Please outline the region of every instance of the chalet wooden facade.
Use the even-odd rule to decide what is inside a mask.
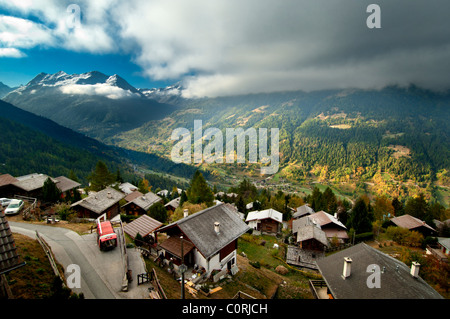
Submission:
[[[94,193],[83,199],[77,202],[72,204],[71,207],[77,212],[77,216],[80,218],[96,219],[103,214],[106,214],[106,218],[109,220],[116,216],[116,215],[120,214],[120,208],[119,201],[125,197],[125,194],[116,190],[112,188],[107,188],[99,192]]]
[[[249,227],[255,230],[268,234],[276,234],[280,232],[282,228],[283,216],[281,213],[273,209],[268,209],[266,210],[249,212],[247,216],[246,221],[248,223]]]
[[[82,185],[64,176],[60,176],[56,178],[49,177],[50,176],[43,174],[35,174],[37,173],[18,177],[13,177],[8,174],[0,175],[0,197],[13,197],[16,195],[40,199],[42,198],[42,190],[45,182],[50,178],[60,191],[61,193],[61,198],[64,198],[66,193],[70,191],[73,195],[73,192]]]
[[[437,233],[437,231],[426,223],[426,222],[407,214],[393,218],[389,221],[394,225],[400,227],[405,228],[411,231],[417,231],[422,234],[425,236],[423,237],[431,236],[435,236]]]
[[[249,230],[248,226],[241,220],[235,210],[225,204],[220,204],[188,216],[178,221],[157,230],[155,234],[166,233],[168,238],[162,242],[158,242],[159,253],[163,255],[165,259],[170,260],[176,265],[183,263],[191,267],[196,266],[203,269],[208,274],[214,271],[230,271],[236,264],[237,241],[240,236]]]
[[[140,216],[146,214],[150,208],[152,206],[156,203],[162,201],[162,198],[155,194],[151,192],[150,192],[140,196],[136,197],[124,205],[122,207],[127,215]]]

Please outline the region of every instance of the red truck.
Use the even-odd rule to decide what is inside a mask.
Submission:
[[[113,249],[117,246],[117,236],[114,230],[110,221],[106,221],[100,222],[98,220],[97,225],[97,237],[98,243],[100,250],[104,250]]]

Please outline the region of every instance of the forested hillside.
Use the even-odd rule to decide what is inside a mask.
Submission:
[[[123,175],[130,179],[135,179],[144,174],[140,172],[139,167],[189,178],[195,172],[195,168],[182,164],[176,164],[169,160],[156,155],[139,152],[106,145],[98,141],[59,125],[53,121],[18,108],[10,104],[0,100],[0,136],[1,140],[0,147],[0,173],[8,173],[14,176],[36,172],[58,176],[67,174],[72,169],[81,180],[85,182],[87,177],[95,166],[98,160],[105,161],[113,172],[120,168]]]
[[[450,119],[450,94],[435,93],[412,86],[408,88],[388,87],[382,90],[343,90],[308,92],[288,92],[192,100],[183,100],[181,109],[160,121],[151,121],[140,127],[114,137],[110,140],[120,146],[169,156],[173,143],[169,137],[174,128],[185,127],[192,131],[194,120],[203,120],[203,131],[210,127],[217,127],[225,134],[225,128],[280,128],[280,172],[276,175],[297,182],[307,182],[312,180],[329,183],[355,183],[364,191],[368,184],[377,186],[376,192],[389,193],[395,189],[399,196],[413,195],[407,189],[413,186],[432,193],[434,182],[448,186],[450,162],[450,133],[448,123]],[[225,164],[209,166],[215,175],[226,177],[232,168]],[[241,167],[247,175],[257,177],[259,165],[245,166]]]

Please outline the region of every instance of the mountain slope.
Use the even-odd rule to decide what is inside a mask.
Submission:
[[[145,151],[152,145],[151,151],[169,156],[173,144],[170,140],[170,134],[175,128],[184,127],[192,131],[194,120],[203,120],[203,131],[212,126],[218,128],[225,134],[225,128],[280,128],[280,155],[281,169],[279,175],[294,181],[305,181],[312,177],[316,181],[352,182],[357,181],[373,183],[374,179],[378,182],[383,173],[391,174],[391,180],[410,181],[424,188],[431,184],[437,173],[450,168],[450,94],[429,92],[412,86],[408,88],[388,87],[382,90],[334,90],[310,92],[285,92],[192,100],[185,100],[181,109],[161,121],[150,121],[142,126],[114,137],[114,142],[123,147],[133,146],[136,150]],[[258,167],[242,168],[257,177]],[[213,165],[216,169],[228,171],[230,165]]]
[[[150,119],[157,120],[174,111],[175,107],[171,105],[159,103],[148,98],[117,75],[108,76],[100,72],[95,71],[82,74],[67,74],[61,71],[55,74],[48,74],[42,73],[38,75],[26,85],[19,88],[9,93],[3,100],[23,109],[51,119],[59,124],[90,136],[100,139],[131,129],[141,125]]]
[[[0,83],[0,98],[4,97],[6,95],[12,91],[15,89],[8,86],[1,82]]]
[[[153,154],[148,154],[106,145],[96,140],[62,126],[48,119],[23,110],[0,100],[0,117],[1,123],[0,138],[2,142],[0,150],[0,164],[5,164],[0,167],[0,172],[16,175],[27,174],[31,172],[48,172],[48,174],[63,174],[73,168],[80,178],[86,177],[95,166],[96,162],[100,159],[108,163],[112,170],[120,168],[123,174],[127,171],[134,175],[132,166],[138,165],[146,169],[173,174],[182,177],[189,178],[195,173],[195,168],[182,164],[177,164]]]

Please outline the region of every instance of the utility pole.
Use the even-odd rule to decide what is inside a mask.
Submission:
[[[184,278],[184,274],[186,270],[186,266],[184,264],[184,260],[183,241],[183,236],[180,236],[181,244],[181,264],[179,268],[181,275],[181,299],[185,299],[185,295]]]

